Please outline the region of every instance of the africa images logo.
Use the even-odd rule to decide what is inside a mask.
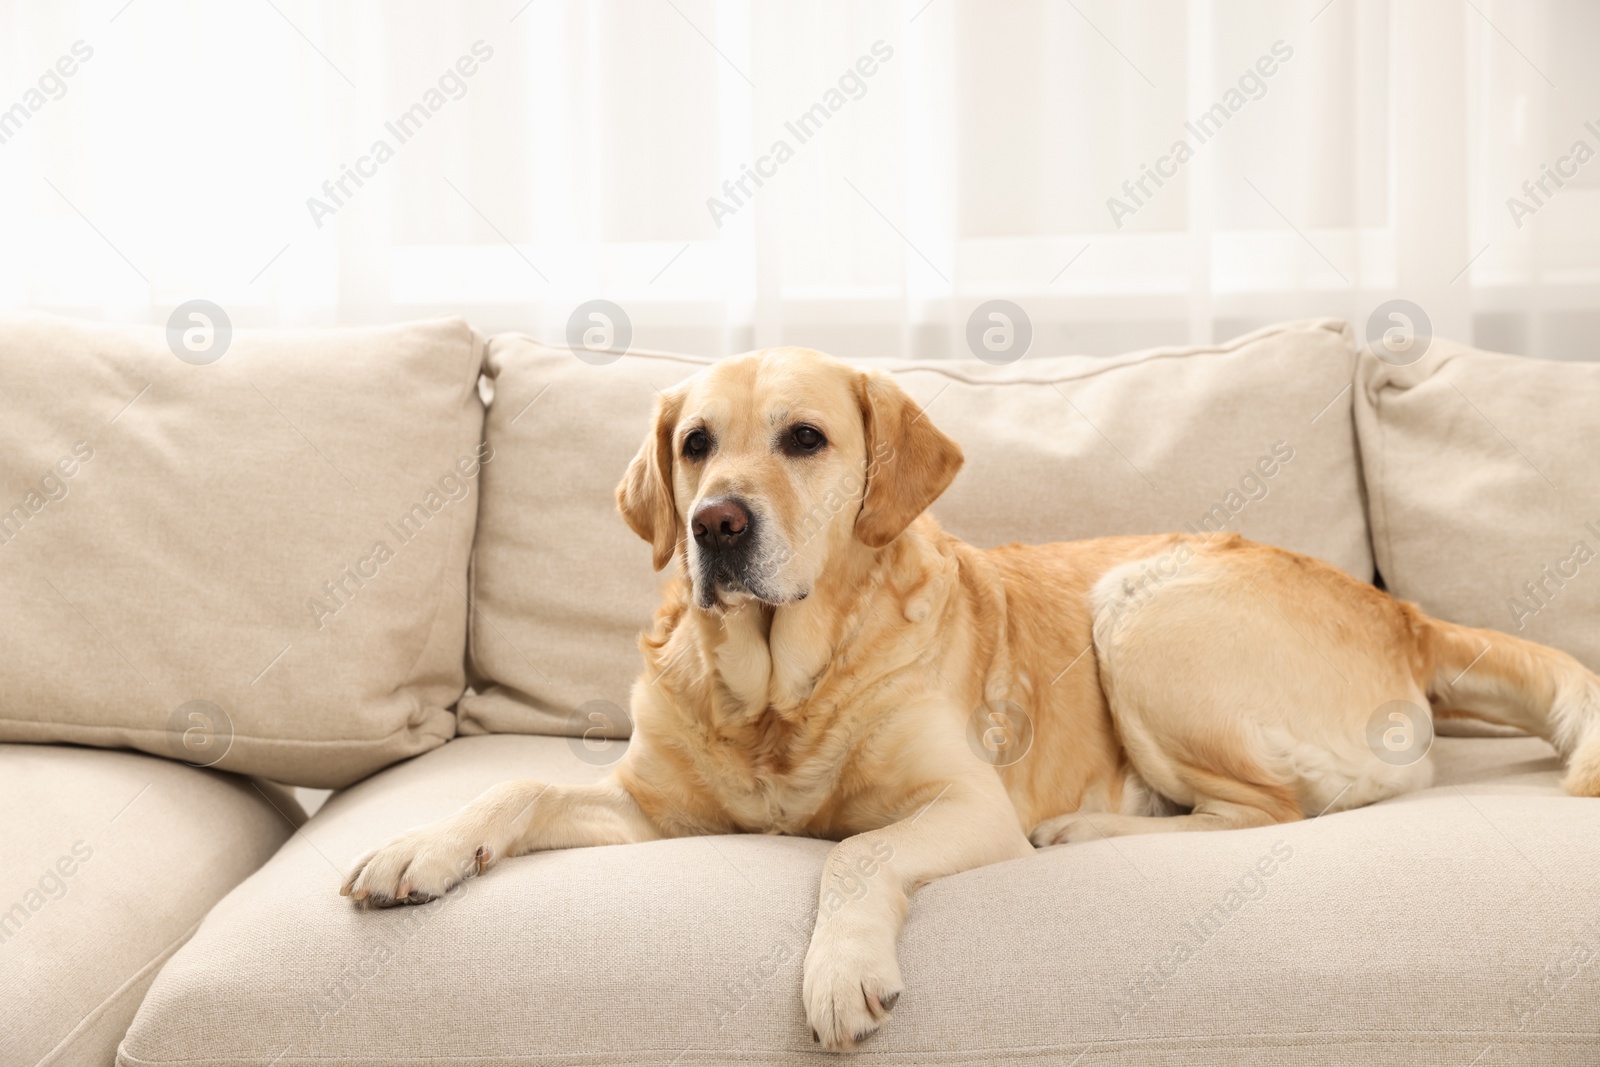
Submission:
[[[1126,199],[1114,196],[1107,199],[1108,212],[1117,229],[1123,228],[1125,218],[1137,214],[1169,180],[1176,179],[1182,169],[1196,154],[1198,149],[1218,134],[1229,120],[1251,102],[1261,100],[1268,93],[1268,80],[1295,55],[1293,48],[1280,39],[1237,79],[1236,85],[1225,90],[1219,100],[1193,120],[1184,122],[1184,128],[1193,138],[1194,144],[1185,136],[1173,142],[1168,152],[1156,158],[1153,166],[1142,163],[1140,176],[1124,180],[1121,188]]]
[[[366,153],[356,158],[354,167],[343,165],[338,177],[325,180],[322,186],[323,197],[313,196],[307,198],[306,204],[311,220],[318,229],[322,228],[324,218],[336,214],[370,180],[378,175],[380,167],[394,158],[398,149],[422,131],[425,125],[450,102],[464,98],[470,89],[467,80],[494,56],[493,48],[480,39],[470,46],[470,55],[463,54],[423,92],[420,98],[395,119],[383,125],[388,136],[375,139]]]
[[[827,89],[819,100],[793,119],[783,124],[794,143],[780,136],[771,145],[768,152],[741,166],[741,173],[735,178],[725,180],[722,187],[723,197],[708,197],[707,209],[719,229],[723,226],[725,218],[731,217],[749,201],[764,182],[778,175],[778,168],[795,157],[797,149],[820,133],[825,124],[851,101],[860,99],[868,93],[868,82],[894,55],[893,46],[879,39],[870,47],[870,55],[863,55],[837,79],[836,85]]]

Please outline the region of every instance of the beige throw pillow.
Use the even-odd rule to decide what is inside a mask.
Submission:
[[[355,330],[213,333],[99,326],[31,314],[0,317],[0,594],[6,606],[6,639],[0,643],[0,740],[120,746],[300,785],[338,787],[454,736],[453,705],[462,693],[468,557],[475,521],[483,404],[477,392],[482,340],[459,319]]]
[[[1356,416],[1368,490],[1378,568],[1389,589],[1431,613],[1459,623],[1496,629],[1560,648],[1600,671],[1600,431],[1600,364],[1540,361],[1482,351],[1436,339],[1420,361],[1397,367],[1364,352],[1359,370]]]

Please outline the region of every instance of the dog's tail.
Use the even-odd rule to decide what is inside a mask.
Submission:
[[[1600,679],[1570,655],[1552,648],[1492,630],[1469,628],[1415,613],[1426,670],[1423,680],[1436,712],[1451,712],[1519,728],[1548,740],[1568,764],[1563,786],[1571,795],[1600,796]]]

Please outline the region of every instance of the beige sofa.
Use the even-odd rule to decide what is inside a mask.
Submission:
[[[705,361],[651,352],[583,359],[515,335],[484,340],[458,320],[364,330],[231,335],[218,359],[194,360],[182,337],[29,315],[0,318],[0,570],[8,632],[0,651],[0,974],[0,1063],[192,1067],[388,1065],[797,1063],[817,1061],[798,994],[826,842],[758,836],[691,839],[520,857],[428,906],[360,911],[335,892],[348,859],[395,832],[449,812],[504,778],[592,781],[624,752],[635,636],[655,604],[649,552],[613,514],[611,490],[642,434],[654,395]],[[890,1024],[852,1057],[881,1064],[1591,1064],[1598,1061],[1600,802],[1563,795],[1552,749],[1533,737],[1438,737],[1435,787],[1373,807],[1255,831],[1139,837],[1060,847],[935,883],[914,897],[900,950],[907,989]],[[1436,341],[1420,360],[1397,366],[1360,351],[1341,322],[1285,324],[1215,347],[1014,363],[883,363],[967,449],[968,465],[933,513],[977,544],[1176,529],[1227,530],[1314,554],[1451,619],[1530,635],[1600,666],[1600,375],[1600,366],[1527,362]],[[309,820],[284,785],[337,790]]]

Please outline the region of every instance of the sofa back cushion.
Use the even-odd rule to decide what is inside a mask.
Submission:
[[[1539,361],[1483,351],[1436,339],[1420,361],[1397,367],[1363,352],[1358,373],[1355,411],[1368,490],[1377,566],[1390,591],[1447,620],[1511,633],[1560,648],[1600,671],[1600,463],[1600,364]]]
[[[453,706],[464,687],[467,566],[474,523],[483,406],[477,391],[482,341],[458,319],[361,330],[235,333],[215,361],[201,362],[180,332],[86,325],[46,315],[0,316],[0,593],[9,620],[0,653],[0,740],[120,746],[300,785],[338,787],[454,736]],[[196,334],[190,344],[221,343]]]
[[[1323,320],[1278,326],[1217,346],[1147,351],[1111,359],[1060,356],[995,367],[978,361],[879,362],[965,450],[967,464],[931,511],[952,533],[981,546],[1187,529],[1234,532],[1315,555],[1367,580],[1373,572],[1349,407],[1354,348],[1342,322]],[[469,643],[474,689],[460,704],[462,733],[507,732],[626,735],[628,694],[640,663],[635,637],[650,622],[659,594],[649,546],[635,537],[615,511],[613,491],[649,425],[657,394],[710,363],[702,358],[634,352],[599,366],[517,334],[491,338],[485,368],[494,390],[485,433],[496,459],[486,470],[473,570],[475,606]]]

